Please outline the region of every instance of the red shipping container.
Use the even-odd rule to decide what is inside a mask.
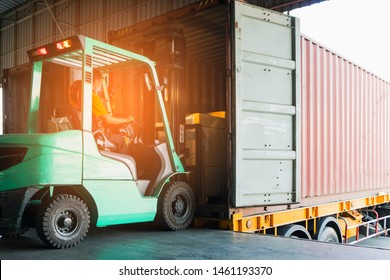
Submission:
[[[323,197],[323,202],[354,198],[366,195],[373,195],[385,190],[389,192],[390,182],[390,84],[382,79],[306,37],[301,37],[302,128],[302,167],[301,171],[302,187],[302,202],[307,202],[316,196],[315,203],[319,203]]]

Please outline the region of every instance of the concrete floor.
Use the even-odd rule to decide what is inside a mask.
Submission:
[[[33,229],[29,231],[19,239],[0,239],[0,260],[7,260],[261,260],[386,260],[390,260],[390,237],[381,237],[387,245],[383,246],[376,244],[379,239],[370,244],[371,248],[339,244],[332,244],[313,241],[283,238],[210,229],[201,229],[191,228],[185,231],[179,232],[160,231],[148,228],[141,229],[133,225],[93,229],[84,241],[75,248],[60,250],[50,250],[39,239]],[[374,248],[378,246],[389,249]]]

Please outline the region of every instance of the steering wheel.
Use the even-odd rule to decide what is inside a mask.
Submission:
[[[133,122],[120,125],[115,127],[111,126],[109,127],[110,133],[107,135],[111,135],[109,140],[105,134],[102,131],[98,130],[93,133],[95,140],[99,150],[111,151],[112,152],[126,153],[130,152],[132,146],[143,143],[141,138],[142,130],[142,126],[138,122],[134,121]],[[128,139],[127,141],[123,140],[123,135]]]
[[[142,144],[143,142],[141,137],[142,133],[142,127],[138,122],[134,121],[130,123],[128,123],[125,125],[120,129],[118,130],[128,137],[130,141],[129,142],[134,145],[137,144]]]

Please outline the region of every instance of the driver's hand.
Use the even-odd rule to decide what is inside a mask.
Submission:
[[[127,119],[129,123],[134,121],[134,117],[133,116],[129,116],[128,118],[127,116]]]

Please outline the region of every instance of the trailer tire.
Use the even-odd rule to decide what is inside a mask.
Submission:
[[[170,183],[165,187],[160,195],[159,200],[157,217],[156,218],[158,223],[167,229],[175,231],[185,230],[191,223],[193,219],[195,210],[195,197],[193,192],[190,186],[186,182],[180,181],[176,181],[171,183]]]
[[[326,226],[322,232],[318,237],[317,240],[319,241],[331,243],[340,243],[340,242],[339,238],[335,229],[329,226]]]
[[[61,249],[73,247],[80,243],[85,238],[90,226],[90,214],[87,205],[77,196],[65,194],[61,194],[53,197],[46,202],[41,209],[41,211],[37,218],[36,230],[39,237],[45,244],[52,248]]]
[[[286,237],[295,238],[307,239],[311,240],[311,236],[309,232],[308,232],[306,228],[300,225],[286,225],[288,226],[283,226],[279,228],[278,229],[278,235]]]
[[[314,239],[319,241],[328,242],[333,242],[338,243],[342,242],[342,233],[340,227],[336,218],[332,216],[327,216],[320,219],[317,224],[317,232],[314,236]]]

